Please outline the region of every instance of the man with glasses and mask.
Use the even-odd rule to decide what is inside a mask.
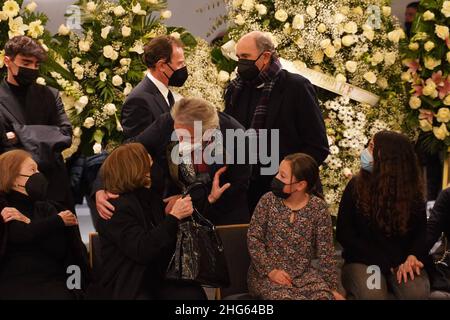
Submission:
[[[161,114],[169,112],[175,101],[174,97],[168,86],[180,87],[184,84],[188,76],[187,68],[185,62],[183,47],[183,43],[179,40],[171,36],[161,36],[151,40],[144,48],[143,60],[147,67],[148,71],[145,77],[133,90],[127,98],[122,108],[121,121],[125,138],[128,139],[135,137],[154,122]]]
[[[297,153],[305,153],[313,157],[320,166],[329,154],[329,147],[324,123],[314,87],[307,79],[299,75],[283,70],[271,39],[261,32],[253,31],[243,36],[236,45],[236,54],[239,59],[238,64],[238,75],[230,84],[225,93],[225,112],[236,119],[247,129],[253,129],[257,131],[261,129],[279,129],[279,160],[290,154]],[[248,192],[249,209],[251,214],[261,196],[270,190],[270,186],[273,176],[260,174],[260,164],[253,166],[252,175]]]
[[[7,69],[7,77],[0,82],[0,126],[1,130],[0,149],[3,153],[12,149],[24,149],[32,154],[34,160],[38,163],[39,169],[48,179],[47,199],[55,201],[64,207],[74,212],[74,205],[70,190],[69,179],[61,152],[72,144],[72,127],[65,112],[58,90],[44,85],[37,84],[36,80],[39,75],[39,65],[46,60],[46,53],[43,47],[36,41],[26,36],[15,36],[7,42],[4,49],[5,53],[4,64]]]

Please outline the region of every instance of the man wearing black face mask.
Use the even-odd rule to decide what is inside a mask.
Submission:
[[[169,112],[175,101],[173,93],[170,91],[169,86],[180,87],[184,84],[188,77],[188,73],[184,58],[183,43],[179,40],[170,36],[161,36],[151,40],[144,48],[144,52],[143,59],[148,69],[146,76],[133,90],[127,98],[122,108],[121,122],[125,139],[130,139],[135,137],[154,122],[163,113]]]
[[[7,69],[7,77],[0,82],[0,127],[2,136],[0,140],[0,150],[4,152],[13,149],[24,149],[32,154],[40,169],[49,180],[47,199],[55,201],[74,212],[74,206],[71,194],[68,175],[61,153],[65,149],[71,146],[72,138],[72,127],[64,110],[64,106],[56,89],[37,84],[36,80],[39,75],[39,64],[47,59],[44,48],[34,40],[25,36],[18,36],[9,40],[5,46],[5,56],[4,63]]]
[[[405,11],[405,30],[408,37],[412,36],[411,35],[411,30],[414,19],[418,9],[419,2],[412,2],[408,4]]]
[[[305,78],[282,69],[271,39],[261,32],[254,31],[243,36],[236,45],[236,54],[239,59],[238,64],[238,76],[230,84],[225,93],[225,112],[237,119],[246,129],[256,129],[279,130],[278,153],[278,159],[282,159],[289,154],[298,153],[305,153],[313,157],[319,165],[325,160],[329,153],[329,149],[324,122],[317,98],[315,90],[311,83]],[[261,175],[261,164],[253,166],[253,172],[248,191],[249,209],[252,213],[261,196],[270,190],[273,175]],[[271,155],[270,141],[266,145]]]

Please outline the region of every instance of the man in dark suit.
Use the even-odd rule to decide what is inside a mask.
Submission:
[[[201,99],[183,99],[175,105],[171,113],[161,115],[154,123],[133,140],[144,145],[153,158],[153,166],[160,168],[161,177],[154,177],[152,172],[152,188],[163,186],[165,190],[157,190],[163,193],[167,203],[166,212],[170,211],[172,205],[188,187],[196,182],[203,182],[207,187],[207,194],[202,194],[200,190],[195,190],[191,195],[195,207],[216,225],[236,224],[249,222],[249,215],[247,203],[247,191],[250,174],[250,166],[244,163],[240,165],[237,161],[238,153],[247,151],[238,149],[237,144],[226,139],[226,130],[244,129],[237,121],[227,114],[218,112],[212,105]],[[112,216],[114,209],[108,200],[118,196],[107,193],[97,183],[96,201],[98,212],[103,219],[108,219]],[[187,151],[188,158],[193,157],[191,163],[185,162],[178,162],[173,157],[173,152],[177,153],[182,149]],[[207,130],[219,129],[223,144],[223,148],[218,138],[208,138]],[[195,138],[194,121],[201,121],[203,130],[200,139]],[[207,148],[214,149],[215,157],[208,163],[203,156],[208,153]],[[194,138],[190,140],[177,132],[184,131]],[[195,161],[195,150],[200,150],[200,161]],[[226,157],[227,153],[235,157]],[[173,132],[177,133],[175,138]]]
[[[278,151],[269,152],[272,156],[279,156],[279,162],[287,155],[299,152],[305,153],[313,157],[320,166],[329,154],[329,147],[324,122],[313,85],[305,78],[282,69],[271,40],[261,32],[255,31],[241,37],[236,46],[236,54],[239,59],[238,64],[238,76],[230,84],[225,94],[225,112],[236,119],[247,129],[254,129],[258,131],[262,129],[279,129]],[[273,176],[260,174],[260,165],[254,165],[249,190],[249,208],[251,213],[262,195],[270,190],[270,186]],[[272,154],[278,152],[278,155]]]
[[[129,139],[135,137],[154,122],[163,113],[169,112],[174,103],[174,97],[168,86],[174,86],[179,87],[183,85],[188,76],[183,49],[183,43],[179,40],[170,36],[160,36],[152,40],[145,46],[143,60],[148,68],[148,72],[144,78],[133,90],[127,98],[122,108],[121,122],[125,139]]]
[[[48,189],[48,199],[58,202],[64,207],[74,211],[74,205],[70,191],[69,180],[66,168],[60,152],[71,146],[72,138],[72,127],[65,112],[58,90],[45,86],[37,84],[36,80],[39,74],[39,64],[46,59],[46,53],[42,46],[31,38],[24,36],[18,36],[9,40],[5,46],[5,64],[8,71],[6,79],[0,82],[0,126],[2,133],[0,150],[5,151],[19,148],[30,152],[37,163],[40,171],[44,173],[49,182]]]

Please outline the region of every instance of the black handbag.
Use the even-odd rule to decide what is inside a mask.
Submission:
[[[441,247],[437,249],[433,256],[433,264],[432,269],[430,272],[430,281],[431,289],[434,290],[450,292],[450,253],[448,249],[448,241],[446,237],[442,234],[441,241]]]
[[[177,235],[176,249],[168,266],[165,279],[193,282],[204,286],[213,287],[226,287],[230,285],[229,275],[222,242],[213,224],[199,213],[195,207],[193,215],[185,220],[180,222]],[[186,195],[196,187],[203,187],[196,183],[182,194]]]

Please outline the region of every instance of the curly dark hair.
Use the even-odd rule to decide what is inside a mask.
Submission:
[[[41,44],[29,37],[25,36],[16,36],[7,41],[4,48],[5,52],[5,55],[14,59],[17,55],[21,54],[24,56],[30,57],[31,56],[37,58],[41,63],[47,59],[47,54]]]
[[[374,135],[374,148],[373,153],[374,161],[372,174],[362,170],[357,177],[356,190],[357,205],[360,211],[369,218],[369,220],[383,230],[387,236],[403,235],[408,232],[412,212],[417,204],[424,199],[422,176],[417,157],[412,144],[405,135],[390,131],[381,131]]]

